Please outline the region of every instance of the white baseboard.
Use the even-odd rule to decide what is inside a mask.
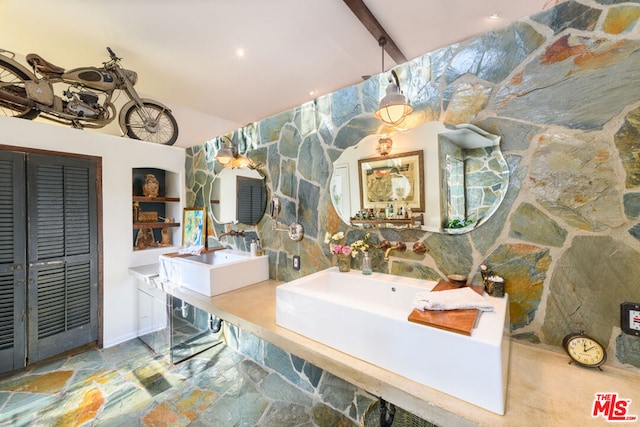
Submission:
[[[109,348],[120,344],[135,338],[137,338],[137,333],[133,332],[113,338],[109,339],[104,339],[103,344],[103,348]]]

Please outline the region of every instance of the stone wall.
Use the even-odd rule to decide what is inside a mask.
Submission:
[[[232,325],[226,325],[224,337],[228,345],[240,353],[250,357],[261,365],[271,368],[300,390],[302,390],[318,403],[312,406],[311,412],[316,425],[325,426],[356,426],[369,406],[375,401],[376,397],[329,373],[306,361],[288,353],[277,347],[255,336]]]
[[[568,1],[503,28],[425,55],[396,68],[402,87],[415,107],[409,121],[415,126],[434,119],[453,124],[470,123],[502,137],[502,148],[510,168],[510,185],[503,203],[490,220],[468,234],[446,235],[413,230],[372,230],[370,242],[403,240],[409,248],[420,240],[430,249],[426,254],[394,253],[390,261],[384,261],[381,251],[373,251],[372,263],[374,271],[437,280],[451,273],[474,274],[483,261],[504,278],[510,299],[512,337],[560,351],[562,336],[581,327],[609,348],[609,364],[640,372],[640,339],[620,333],[619,304],[626,301],[640,302],[640,71],[640,1],[590,0]],[[306,236],[301,242],[291,242],[284,232],[272,230],[273,221],[265,216],[255,229],[270,257],[271,277],[285,282],[334,264],[324,239],[325,232],[346,231],[348,243],[362,237],[364,231],[343,225],[332,206],[329,193],[330,166],[343,150],[379,129],[373,114],[387,81],[385,75],[378,76],[237,130],[231,136],[245,154],[263,164],[270,192],[281,199],[280,223],[287,225],[296,220],[304,225]],[[216,143],[208,142],[187,150],[187,189],[189,205],[204,205],[216,167],[212,158]],[[302,259],[302,271],[293,271],[291,257],[298,253]],[[228,240],[223,243],[246,249],[245,242]]]

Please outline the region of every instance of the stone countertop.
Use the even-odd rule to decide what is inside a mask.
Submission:
[[[496,426],[531,425],[599,425],[607,424],[603,417],[593,418],[591,414],[596,393],[618,393],[619,399],[631,399],[628,415],[640,415],[640,375],[605,365],[604,371],[585,369],[568,363],[568,357],[563,354],[512,341],[508,385],[506,414],[501,416],[407,379],[278,326],[275,322],[276,281],[267,281],[209,298],[184,288],[171,288],[172,294],[241,328],[357,386],[429,421],[442,426],[462,426],[473,425]],[[477,364],[481,370],[481,361],[469,361]]]

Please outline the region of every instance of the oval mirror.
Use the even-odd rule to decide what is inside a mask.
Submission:
[[[330,192],[333,205],[341,219],[348,225],[363,227],[419,228],[426,231],[456,234],[470,231],[488,220],[504,199],[509,184],[509,169],[500,149],[500,138],[470,124],[448,127],[442,122],[434,121],[390,136],[392,143],[387,155],[380,155],[389,149],[386,138],[381,140],[380,135],[369,135],[353,146],[346,149],[334,163],[330,187]]]
[[[211,185],[210,201],[211,205],[210,211],[215,221],[222,224],[229,223],[239,223],[253,225],[260,221],[265,211],[267,192],[264,177],[257,170],[245,168],[238,169],[224,168],[216,175]]]

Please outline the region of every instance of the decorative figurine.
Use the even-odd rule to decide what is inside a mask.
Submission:
[[[171,236],[170,236],[168,228],[163,228],[161,232],[162,239],[160,243],[160,246],[170,246],[171,244]],[[174,221],[173,218],[167,217],[163,219],[165,223],[171,223]]]
[[[158,197],[159,187],[159,182],[153,174],[147,174],[143,183],[142,188],[144,196],[151,198],[154,198]]]
[[[140,250],[155,246],[154,238],[152,230],[149,228],[143,228],[138,230],[135,243],[135,247]]]
[[[136,223],[140,220],[139,219],[140,206],[138,202],[133,202],[133,222]]]

